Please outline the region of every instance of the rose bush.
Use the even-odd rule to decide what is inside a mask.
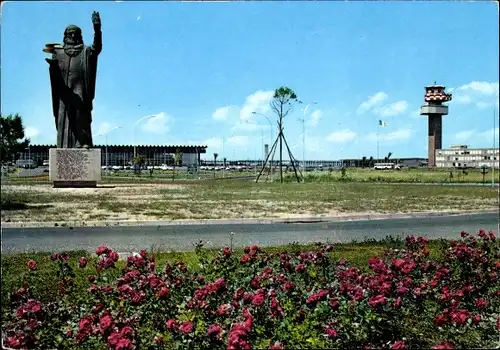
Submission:
[[[3,324],[3,344],[8,348],[67,349],[79,348],[112,349],[214,348],[239,349],[266,348],[381,348],[390,349],[425,348],[498,347],[500,334],[500,245],[494,234],[481,231],[475,236],[463,232],[459,240],[446,243],[438,256],[432,259],[427,240],[422,237],[407,236],[404,249],[389,249],[382,256],[368,259],[369,271],[363,271],[350,265],[345,259],[334,261],[331,256],[334,246],[318,244],[314,251],[269,253],[257,246],[246,247],[240,257],[226,247],[210,260],[198,246],[200,265],[189,270],[184,262],[178,262],[157,268],[154,256],[143,250],[137,255],[128,258],[122,271],[117,274],[118,254],[106,246],[97,247],[95,259],[80,258],[74,268],[88,269],[93,265],[97,274],[88,278],[88,285],[85,291],[74,289],[74,269],[68,262],[67,254],[52,254],[51,258],[59,267],[59,300],[43,305],[28,283],[12,293],[9,312]],[[26,263],[30,274],[37,274],[37,262],[30,261]]]

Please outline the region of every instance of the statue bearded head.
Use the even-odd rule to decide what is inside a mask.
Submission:
[[[78,26],[74,25],[68,25],[64,32],[64,44],[67,45],[79,45],[83,44],[82,32],[80,28]]]

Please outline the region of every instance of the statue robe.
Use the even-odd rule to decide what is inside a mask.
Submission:
[[[85,46],[76,56],[69,56],[60,45],[55,48],[52,56],[59,64],[49,68],[51,84],[53,109],[57,133],[57,148],[79,148],[85,145],[93,147],[91,128],[93,103],[95,88],[98,56],[102,49],[102,35],[100,31],[95,32],[93,46]]]

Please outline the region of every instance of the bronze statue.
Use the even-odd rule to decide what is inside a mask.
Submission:
[[[95,90],[98,56],[102,49],[101,19],[98,12],[93,12],[92,19],[94,30],[94,41],[92,46],[84,46],[81,29],[74,25],[69,25],[64,32],[64,44],[45,44],[44,52],[52,54],[52,58],[45,58],[49,65],[49,72],[51,84],[53,110],[57,132],[57,148],[87,148],[93,146],[91,129],[93,102]]]

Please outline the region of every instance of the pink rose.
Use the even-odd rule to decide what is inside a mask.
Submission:
[[[193,324],[192,322],[186,321],[180,325],[179,330],[182,333],[187,334],[192,333],[194,329]]]
[[[79,266],[80,268],[84,268],[86,267],[88,262],[86,258],[84,257],[80,257],[79,262]]]
[[[27,264],[29,269],[33,271],[37,269],[37,265],[36,261],[32,260],[29,260]]]
[[[112,326],[113,322],[113,320],[111,316],[110,315],[106,315],[102,317],[101,316],[99,323],[100,329],[102,333],[104,333]]]

